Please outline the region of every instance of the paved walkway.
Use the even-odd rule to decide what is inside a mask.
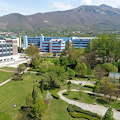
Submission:
[[[1,86],[12,80],[13,77],[11,77],[11,78],[1,83],[0,86]],[[24,73],[28,71],[27,70],[31,67],[27,67],[23,72],[19,73],[22,74],[24,72]]]
[[[66,80],[68,81],[72,82],[70,83],[79,84],[77,85],[82,84],[83,86],[86,85],[90,85],[95,86],[93,85],[97,82],[91,81],[87,81],[75,80]]]
[[[68,90],[62,90],[58,92],[58,94],[62,100],[66,101],[67,103],[75,105],[82,108],[82,109],[91,111],[92,112],[96,113],[100,115],[104,116],[104,115],[108,108],[105,107],[101,105],[94,105],[85,103],[79,102],[72,100],[69,99],[63,96],[62,93],[66,92]],[[118,110],[113,109],[114,118],[117,120],[120,120],[120,112],[116,111]],[[80,90],[72,89],[70,90],[73,91],[78,91]]]
[[[9,72],[16,73],[18,71],[12,71],[8,70],[0,69],[0,71]]]

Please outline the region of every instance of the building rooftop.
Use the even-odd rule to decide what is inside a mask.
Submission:
[[[5,37],[1,35],[0,36],[0,40],[5,40]]]
[[[18,37],[16,36],[11,36],[10,39],[16,39]]]

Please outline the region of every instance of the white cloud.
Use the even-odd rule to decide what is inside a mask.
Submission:
[[[92,5],[92,0],[81,0],[81,5]]]
[[[68,3],[56,2],[54,2],[52,7],[58,10],[67,10],[73,8],[73,6]]]

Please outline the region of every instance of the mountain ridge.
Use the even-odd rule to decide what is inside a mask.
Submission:
[[[21,31],[25,31],[29,30],[34,31],[38,28],[41,29],[56,29],[56,30],[69,28],[70,29],[74,28],[79,29],[88,29],[88,28],[93,31],[94,29],[97,30],[103,30],[108,29],[115,30],[113,29],[119,30],[120,24],[120,9],[116,8],[103,4],[99,6],[92,5],[88,6],[88,5],[81,6],[76,8],[64,11],[59,11],[42,13],[38,13],[30,15],[24,15],[17,13],[13,13],[0,17],[0,29],[3,30]]]

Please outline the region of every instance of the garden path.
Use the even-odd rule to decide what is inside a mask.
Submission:
[[[62,93],[66,92],[68,90],[64,89],[66,90],[61,90],[58,92],[58,96],[59,95],[61,99],[70,104],[76,105],[76,106],[80,107],[85,110],[89,110],[90,111],[98,114],[104,116],[104,115],[108,108],[101,105],[96,105],[90,104],[79,102],[72,100],[69,99],[63,96]],[[113,115],[116,120],[120,120],[120,112],[116,111],[118,110],[113,109],[113,114],[115,115]],[[71,91],[80,91],[76,89],[75,89],[71,89]],[[89,90],[88,92],[90,92]]]

